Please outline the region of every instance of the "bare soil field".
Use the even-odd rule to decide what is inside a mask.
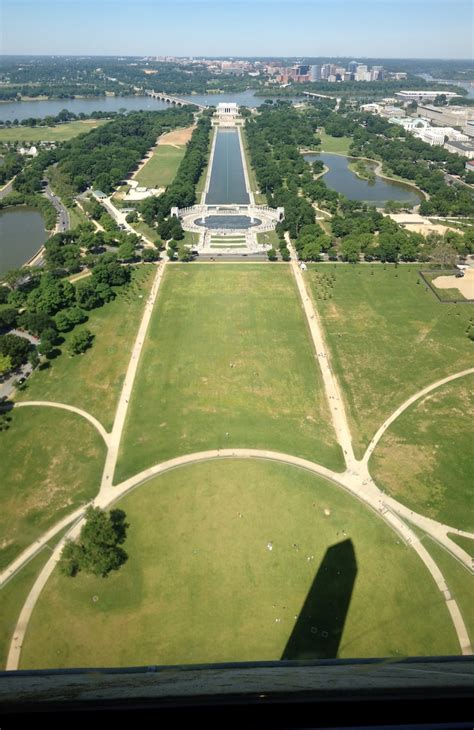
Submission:
[[[456,278],[454,275],[442,276],[433,279],[432,283],[439,289],[450,289],[457,288],[466,299],[474,299],[474,269],[470,269],[465,272],[464,278]]]

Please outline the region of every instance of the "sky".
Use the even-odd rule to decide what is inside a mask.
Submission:
[[[473,58],[473,0],[120,0],[0,0],[0,52],[6,54],[127,55],[231,56],[341,56],[395,58]]]

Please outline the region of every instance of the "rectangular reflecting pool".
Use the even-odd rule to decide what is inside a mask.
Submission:
[[[209,187],[205,200],[205,204],[249,204],[250,200],[246,188],[242,157],[238,133],[237,129],[224,129],[217,129],[217,133]]]

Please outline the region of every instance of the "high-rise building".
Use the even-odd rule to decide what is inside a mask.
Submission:
[[[312,65],[310,71],[310,78],[312,82],[319,81],[321,80],[322,76],[322,66],[320,65]]]
[[[371,80],[383,80],[384,75],[384,71],[383,66],[381,66],[375,65],[377,66],[372,66],[371,71]]]
[[[327,80],[329,76],[331,73],[331,65],[329,64],[323,64],[321,68],[321,77],[322,79]]]
[[[358,63],[359,62],[353,61],[348,64],[348,71],[354,75],[357,69]]]

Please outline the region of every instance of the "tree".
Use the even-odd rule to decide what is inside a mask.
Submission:
[[[159,252],[155,249],[150,248],[148,247],[149,248],[144,248],[142,252],[142,257],[143,261],[148,262],[153,262],[159,260],[160,258]]]
[[[128,263],[132,262],[135,258],[136,254],[135,249],[135,245],[128,241],[126,241],[120,245],[117,254],[119,259],[124,262]]]
[[[178,259],[182,262],[189,262],[193,260],[193,255],[190,248],[189,247],[184,245],[180,245],[178,248]]]
[[[439,264],[443,267],[453,268],[458,257],[458,252],[453,246],[447,243],[441,243],[436,246],[430,254],[429,259],[435,263]]]
[[[100,509],[89,506],[86,511],[85,516],[86,520],[77,542],[68,541],[63,549],[59,565],[63,574],[73,577],[82,570],[93,575],[105,577],[113,570],[117,570],[128,558],[127,553],[119,546],[125,541],[128,525],[125,521],[125,513],[121,510],[112,510],[109,515]]]
[[[34,335],[41,337],[42,332],[46,329],[54,327],[54,322],[51,317],[43,312],[25,312],[20,316],[19,321],[20,326],[26,329]]]
[[[53,354],[57,340],[57,335],[56,331],[52,328],[46,328],[41,334],[41,340],[38,346],[38,352],[42,355],[49,357]]]
[[[13,368],[16,368],[27,361],[29,352],[31,347],[30,343],[27,339],[10,334],[5,335],[0,335],[0,355],[11,357],[11,363]]]
[[[12,367],[12,360],[10,355],[4,355],[0,354],[0,375],[4,375],[3,374],[10,371]]]
[[[84,353],[88,349],[92,346],[94,335],[86,328],[72,335],[71,339],[68,346],[68,350],[69,354],[73,356]]]
[[[125,219],[127,223],[131,223],[130,224],[138,221],[138,213],[137,211],[133,211],[127,214]]]

